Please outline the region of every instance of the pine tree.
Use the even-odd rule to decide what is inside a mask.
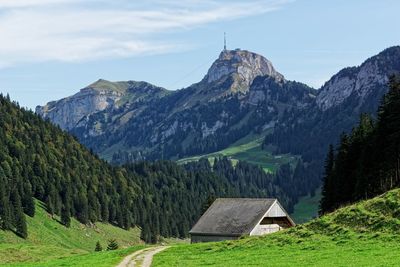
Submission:
[[[25,215],[23,212],[20,196],[18,192],[18,190],[14,189],[12,193],[12,199],[14,210],[14,222],[15,230],[16,234],[23,238],[27,238],[28,233],[27,232],[27,227]]]
[[[205,213],[205,212],[212,204],[215,200],[216,198],[214,194],[209,194],[205,202],[203,203],[201,211],[202,214]]]
[[[334,149],[332,143],[329,147],[328,153],[325,162],[325,170],[323,178],[322,199],[321,197],[319,213],[323,214],[331,209],[332,205],[332,195],[333,191],[332,184],[332,169],[333,171],[335,157],[334,156]]]
[[[25,181],[24,184],[24,190],[23,203],[24,211],[28,216],[33,217],[34,217],[35,211],[35,203],[33,197],[32,191],[32,187],[29,181]]]
[[[116,250],[120,247],[119,246],[117,242],[116,239],[112,239],[108,240],[107,250]]]
[[[65,227],[69,228],[70,226],[71,221],[69,208],[66,204],[62,206],[61,213],[61,222]]]
[[[10,204],[7,196],[6,189],[6,181],[4,178],[4,173],[1,167],[0,168],[0,218],[0,228],[5,230],[10,228],[11,221],[9,209]]]
[[[380,168],[385,172],[386,178],[382,177],[382,179],[386,179],[387,181],[379,185],[382,191],[388,190],[388,189],[400,184],[400,75],[398,76],[391,76],[389,83],[389,91],[385,96],[382,104],[378,112],[378,128],[377,137],[379,141],[384,142],[380,148],[384,160],[382,160]]]
[[[96,242],[95,251],[98,252],[99,252],[103,250],[103,249],[99,241]]]

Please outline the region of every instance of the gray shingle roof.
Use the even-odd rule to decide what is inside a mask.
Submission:
[[[241,198],[218,198],[213,203],[193,227],[190,232],[190,234],[228,235],[238,236],[251,233],[250,232],[258,222],[274,203],[277,199],[263,199]]]

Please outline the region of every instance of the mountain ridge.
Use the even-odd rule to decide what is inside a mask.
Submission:
[[[270,102],[269,107],[264,108],[275,114],[269,115],[265,124],[271,123],[271,116],[275,118],[282,115],[282,110],[285,103],[296,106],[297,100],[305,102],[298,106],[305,107],[315,95],[315,91],[303,84],[286,81],[283,75],[276,71],[271,62],[264,57],[255,53],[244,50],[223,50],[202,80],[186,88],[165,94],[151,105],[145,105],[130,107],[122,105],[113,110],[107,108],[86,114],[80,114],[82,118],[73,128],[67,128],[79,137],[84,143],[89,145],[85,140],[111,134],[121,136],[120,131],[132,131],[129,126],[135,124],[137,128],[147,128],[147,138],[143,135],[136,139],[146,144],[140,147],[136,146],[135,150],[157,158],[156,154],[162,154],[159,148],[151,148],[158,143],[171,143],[170,136],[174,135],[177,131],[182,133],[187,141],[209,137],[219,131],[240,128],[250,118],[244,118],[245,110],[254,109],[248,106],[256,106],[261,102]],[[210,118],[204,112],[195,122],[188,117],[188,113],[196,114],[204,108],[215,114],[216,119]],[[37,112],[43,116],[51,117],[51,112],[44,114],[39,106]],[[260,77],[267,77],[262,81],[255,82],[258,87],[253,89],[252,84]],[[202,132],[197,138],[195,133],[188,135],[187,131]],[[129,140],[120,145],[132,147]],[[260,84],[270,87],[267,91],[261,88]],[[293,93],[281,88],[292,88]],[[51,120],[56,123],[60,120],[53,117]],[[179,122],[182,116],[189,119]],[[243,138],[243,133],[233,139]],[[199,149],[207,153],[208,148]],[[153,110],[158,110],[158,114],[154,114]],[[147,113],[153,113],[153,115],[142,115]],[[100,146],[98,151],[105,149]],[[278,103],[283,99],[282,105]],[[146,147],[151,149],[146,152]],[[228,112],[229,108],[233,113]],[[271,96],[271,101],[267,98]],[[109,123],[111,117],[113,121]],[[247,134],[250,130],[245,130]],[[182,152],[187,154],[192,152]],[[205,108],[204,105],[210,105]]]
[[[262,148],[271,153],[299,155],[301,159],[298,163],[305,163],[309,186],[307,194],[312,193],[321,183],[320,176],[326,151],[325,144],[336,143],[341,132],[350,130],[358,122],[359,116],[363,112],[374,114],[382,96],[387,90],[385,83],[387,76],[394,72],[400,72],[400,59],[399,46],[391,47],[368,59],[358,67],[346,68],[335,75],[319,91],[301,83],[287,80],[273,68],[272,63],[260,55],[244,50],[222,51],[202,80],[186,88],[171,92],[157,99],[150,100],[144,104],[135,102],[132,106],[123,105],[117,109],[107,109],[89,115],[71,131],[84,144],[106,159],[118,164],[137,160],[176,159],[198,155],[203,155],[224,149],[238,140],[254,133],[266,135]],[[239,67],[248,68],[247,62],[253,62],[253,68],[250,74],[242,79],[238,73]],[[215,73],[209,82],[210,72]],[[219,71],[211,71],[216,67]]]

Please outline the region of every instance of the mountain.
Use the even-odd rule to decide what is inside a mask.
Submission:
[[[275,123],[284,115],[287,110],[302,110],[313,103],[316,96],[316,90],[300,83],[285,80],[282,74],[276,71],[271,62],[259,55],[245,50],[223,50],[210,68],[206,75],[200,82],[183,89],[166,93],[162,96],[131,104],[121,104],[112,108],[106,108],[82,117],[75,127],[69,129],[52,117],[64,107],[63,100],[51,103],[54,108],[38,107],[36,112],[43,114],[40,110],[47,110],[45,116],[65,129],[70,130],[80,141],[107,159],[117,162],[123,162],[140,159],[179,158],[186,156],[212,152],[228,146],[237,140],[253,132],[264,132],[272,129]],[[70,108],[79,110],[79,106]]]

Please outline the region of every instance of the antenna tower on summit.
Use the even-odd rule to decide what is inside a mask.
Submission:
[[[227,49],[226,42],[226,32],[224,32],[224,51],[228,50]]]

